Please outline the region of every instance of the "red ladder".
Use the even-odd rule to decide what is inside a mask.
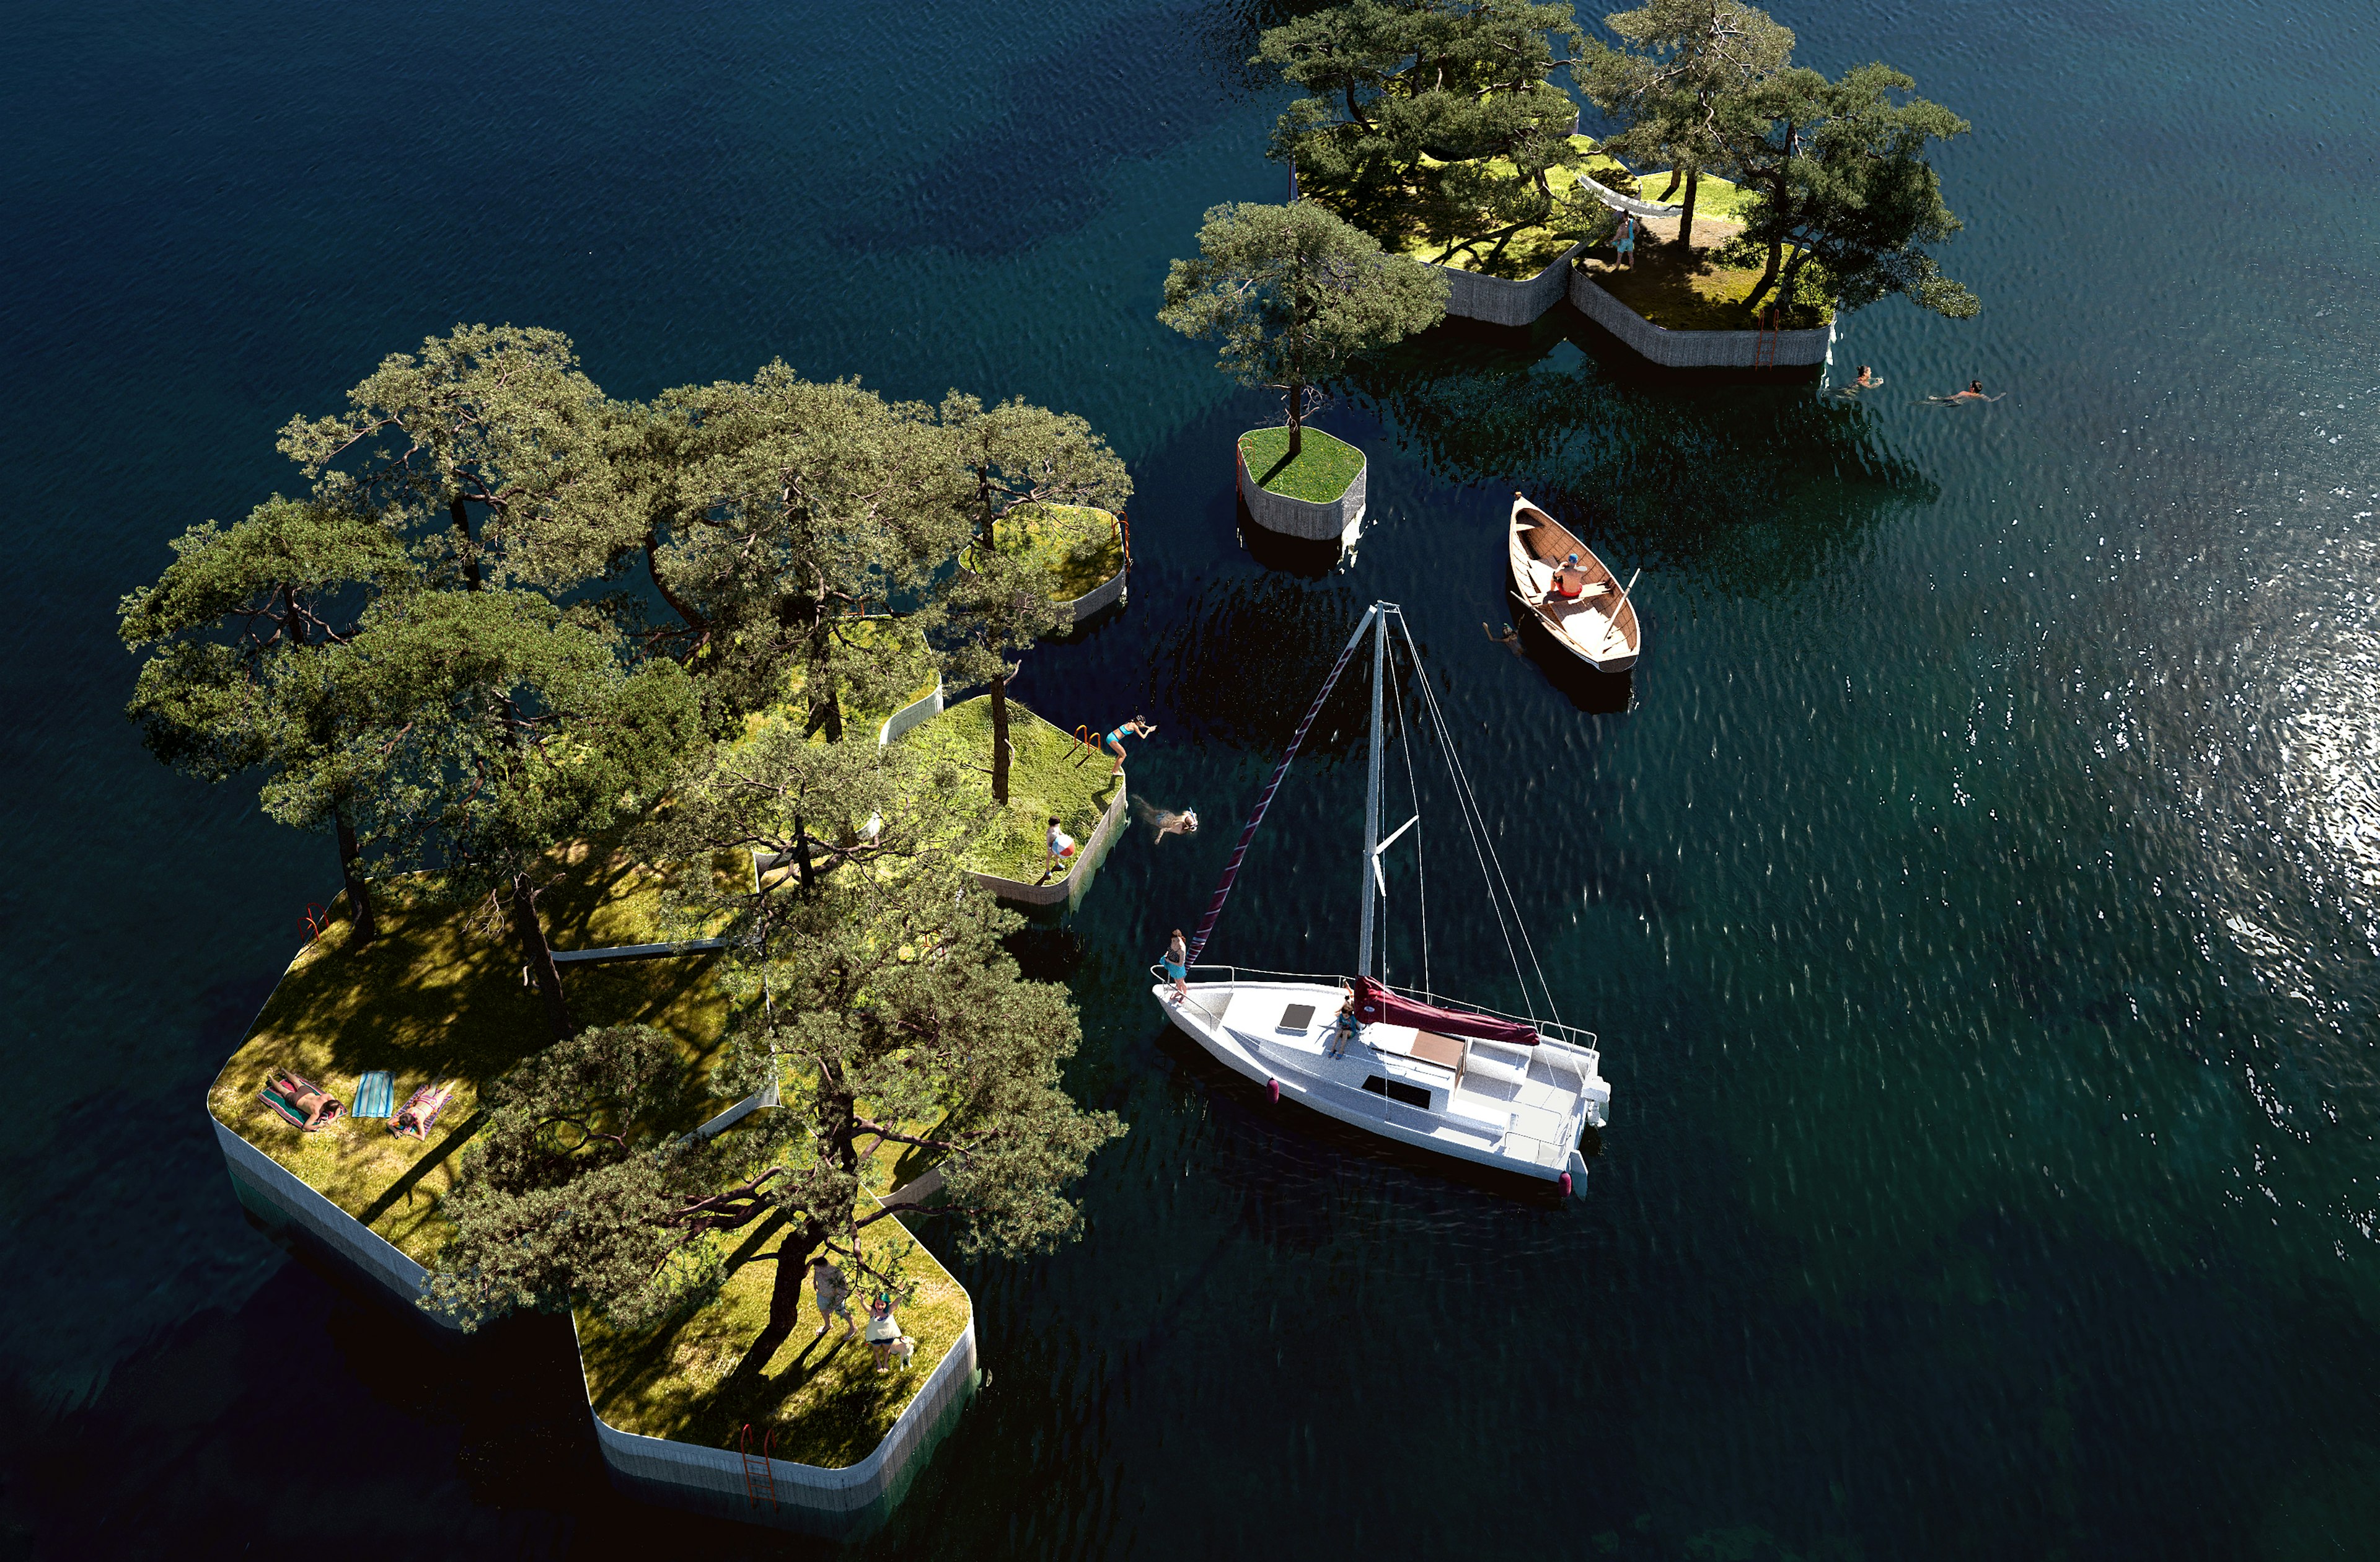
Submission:
[[[1773,307],[1767,314],[1756,334],[1753,366],[1756,368],[1775,368],[1779,342],[1779,331],[1778,323],[1778,311]]]
[[[742,1426],[739,1447],[747,1486],[748,1505],[757,1508],[764,1494],[772,1510],[777,1508],[771,1461],[774,1429],[772,1424],[766,1433],[762,1456],[756,1460],[749,1450],[749,1423]]]

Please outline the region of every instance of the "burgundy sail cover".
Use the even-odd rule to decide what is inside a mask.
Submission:
[[[1365,1024],[1379,1023],[1406,1025],[1448,1035],[1468,1036],[1516,1045],[1536,1046],[1540,1038],[1536,1029],[1526,1023],[1487,1015],[1436,1007],[1402,998],[1366,978],[1354,979],[1355,1016]]]

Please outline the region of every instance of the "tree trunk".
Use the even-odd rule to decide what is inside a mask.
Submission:
[[[1692,243],[1691,236],[1698,192],[1700,168],[1696,165],[1689,168],[1686,177],[1684,196],[1680,222],[1679,241],[1680,248],[1690,249]]]
[[[475,591],[481,589],[482,580],[477,551],[468,519],[465,498],[458,492],[450,499],[450,512],[453,525],[458,536],[460,551],[468,589]]]
[[[999,675],[990,680],[990,692],[993,735],[992,777],[992,795],[997,804],[1005,805],[1009,800],[1010,765],[1010,723],[1005,694],[1005,675]]]
[[[773,1334],[788,1333],[797,1325],[801,1295],[810,1254],[817,1251],[824,1234],[817,1221],[806,1220],[797,1225],[789,1221],[776,1256],[777,1270],[771,1294],[767,1330]]]
[[[536,905],[536,891],[527,873],[515,875],[512,887],[511,907],[513,923],[530,973],[542,996],[554,1040],[568,1040],[578,1029],[570,1012],[552,951],[541,928]]]
[[[1746,299],[1746,309],[1755,309],[1763,297],[1777,282],[1782,261],[1782,243],[1773,240],[1769,245],[1766,268],[1761,278]]]
[[[1304,415],[1304,385],[1293,385],[1289,388],[1288,404],[1288,434],[1287,459],[1293,463],[1301,453]]]
[[[352,928],[348,948],[357,951],[370,944],[376,936],[376,916],[370,888],[361,871],[359,841],[343,805],[334,810],[335,834]]]
[[[1667,203],[1676,193],[1684,176],[1684,165],[1681,160],[1671,170],[1668,184],[1658,198],[1659,201]]]
[[[796,863],[797,880],[802,890],[808,891],[815,888],[815,874],[809,849],[809,841],[802,816],[795,814],[794,820],[795,834],[794,846]]]

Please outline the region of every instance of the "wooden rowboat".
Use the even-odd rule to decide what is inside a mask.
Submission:
[[[1597,672],[1618,673],[1634,667],[1642,649],[1642,627],[1630,594],[1597,555],[1553,519],[1517,492],[1512,508],[1508,542],[1509,578],[1512,593],[1561,648]],[[1585,585],[1574,598],[1557,590],[1556,575],[1574,554]]]

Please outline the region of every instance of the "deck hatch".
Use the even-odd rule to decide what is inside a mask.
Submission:
[[[1431,1095],[1428,1089],[1389,1080],[1378,1074],[1366,1078],[1363,1086],[1366,1091],[1407,1105],[1427,1109],[1431,1104]]]

